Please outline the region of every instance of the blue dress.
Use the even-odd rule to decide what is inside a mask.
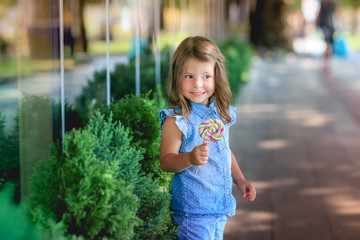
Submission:
[[[200,166],[196,175],[194,174],[197,166],[192,166],[181,172],[174,174],[171,190],[172,197],[171,204],[171,210],[175,215],[190,216],[232,216],[235,214],[236,202],[232,194],[231,159],[231,151],[229,145],[229,128],[236,122],[236,107],[230,107],[229,111],[233,121],[225,125],[225,133],[222,139],[215,143],[209,144],[209,156],[208,163]],[[199,103],[191,103],[192,107],[192,111],[188,120],[184,117],[180,115],[174,115],[174,110],[170,109],[165,109],[160,111],[161,129],[165,120],[168,116],[177,118],[175,122],[183,134],[182,143],[179,150],[179,154],[193,151],[194,147],[201,145],[203,141],[198,132],[199,125],[205,120],[211,118],[220,119],[215,102],[212,102],[209,107]]]

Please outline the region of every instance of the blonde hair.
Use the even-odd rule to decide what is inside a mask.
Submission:
[[[213,62],[215,66],[214,72],[215,76],[215,93],[210,97],[209,102],[215,100],[218,112],[222,121],[226,124],[232,121],[229,111],[231,96],[231,92],[226,72],[225,63],[225,59],[216,44],[206,38],[198,36],[194,37],[189,37],[183,40],[175,51],[172,61],[169,77],[169,85],[168,96],[171,106],[174,110],[179,107],[181,108],[181,112],[177,113],[176,114],[188,117],[191,111],[191,103],[182,94],[180,88],[183,77],[184,66],[187,60],[191,58],[194,58],[200,61],[207,62]]]

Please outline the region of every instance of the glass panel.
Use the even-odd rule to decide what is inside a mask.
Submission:
[[[19,136],[21,196],[28,196],[29,192],[29,177],[31,176],[33,167],[36,162],[50,158],[50,147],[54,139],[59,138],[60,124],[59,100],[60,98],[60,80],[59,41],[59,10],[58,1],[36,0],[22,0],[18,2],[17,46],[18,77],[19,101]]]
[[[50,145],[61,138],[61,117],[60,106],[61,96],[59,18],[59,0],[20,0],[14,1],[0,0],[0,134],[1,146],[0,183],[9,180],[21,181],[22,194],[26,196],[29,192],[28,181],[33,165],[38,161],[46,159],[50,156]],[[156,83],[161,82],[164,94],[166,94],[166,85],[171,55],[177,44],[189,34],[214,34],[217,30],[208,28],[210,18],[206,18],[196,10],[205,9],[214,12],[215,5],[206,6],[206,0],[197,1],[179,0],[139,0],[135,1],[111,0],[109,9],[110,55],[109,67],[111,74],[111,97],[115,100],[135,91],[136,66],[140,66],[140,92],[145,93],[156,88]],[[66,130],[82,127],[98,106],[106,103],[106,51],[107,47],[106,36],[106,1],[100,0],[77,1],[61,0],[63,5],[64,56],[65,117]],[[139,44],[138,55],[136,55],[136,39]],[[21,179],[19,175],[19,164],[21,168]],[[136,27],[138,27],[138,37],[136,38]],[[136,64],[136,56],[141,60]]]
[[[3,183],[11,181],[19,183],[19,157],[18,124],[16,123],[18,104],[18,99],[19,93],[17,85],[17,71],[18,65],[16,47],[16,25],[18,9],[16,3],[4,2],[0,2],[0,189]],[[17,198],[19,198],[19,184],[17,187]]]
[[[6,127],[3,139],[5,143],[13,145],[4,150],[2,162],[7,162],[7,166],[2,168],[2,178],[19,183],[19,165],[20,163],[21,195],[26,196],[29,192],[29,183],[28,179],[32,172],[32,168],[37,161],[47,159],[50,155],[50,145],[58,134],[59,111],[56,102],[59,98],[59,38],[58,1],[38,0],[20,0],[16,1],[2,1],[2,12],[0,19],[1,24],[0,33],[1,38],[5,45],[2,49],[0,63],[2,67],[0,74],[1,90],[0,99],[1,111],[6,117]],[[15,172],[12,180],[9,174]],[[18,141],[9,141],[12,139],[18,139]],[[9,170],[10,166],[15,167]]]

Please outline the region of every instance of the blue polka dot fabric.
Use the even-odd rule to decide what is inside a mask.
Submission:
[[[208,163],[200,166],[196,175],[194,174],[197,166],[192,166],[181,172],[175,173],[172,184],[171,192],[172,196],[171,205],[171,209],[176,215],[193,216],[233,216],[235,213],[236,203],[232,193],[231,160],[231,151],[229,147],[229,128],[236,122],[236,107],[230,107],[229,111],[233,121],[225,125],[225,133],[223,138],[219,142],[209,144],[209,156]],[[203,121],[210,118],[220,119],[215,101],[208,107],[200,103],[191,103],[192,109],[189,119],[174,114],[174,109],[165,109],[160,111],[161,129],[164,122],[167,117],[176,117],[176,124],[183,134],[182,143],[178,153],[191,152],[194,147],[202,144],[204,140],[200,136],[198,132],[198,128]],[[176,114],[182,111],[175,109]]]

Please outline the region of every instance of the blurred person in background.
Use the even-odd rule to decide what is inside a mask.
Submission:
[[[320,4],[320,9],[316,20],[316,24],[322,31],[324,36],[324,40],[326,44],[326,47],[324,56],[323,69],[324,71],[328,71],[330,66],[330,62],[333,52],[333,41],[335,30],[334,19],[336,12],[337,7],[337,3],[333,0],[322,0]]]

